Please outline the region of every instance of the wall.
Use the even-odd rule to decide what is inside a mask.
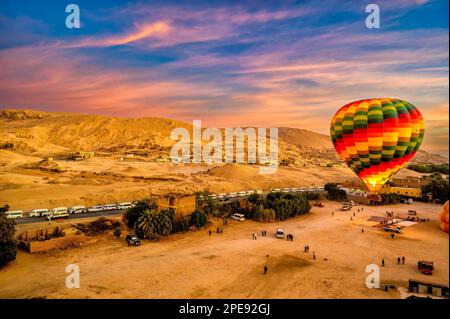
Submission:
[[[86,241],[86,237],[83,233],[78,235],[70,235],[70,236],[54,238],[43,241],[34,241],[25,243],[26,247],[25,247],[27,251],[31,253],[44,252],[54,249],[60,248],[64,248],[76,246]]]

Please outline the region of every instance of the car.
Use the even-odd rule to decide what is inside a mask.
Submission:
[[[81,205],[77,205],[79,206],[74,206],[69,209],[69,213],[71,214],[75,214],[84,213],[87,211],[86,207]]]
[[[418,269],[424,274],[428,275],[432,275],[434,268],[434,264],[432,261],[428,261],[422,260],[418,262]]]
[[[103,210],[113,210],[117,209],[117,205],[115,204],[108,204],[103,206]],[[126,203],[130,205],[131,208],[131,203]]]
[[[317,200],[316,202],[315,200],[314,206],[319,207],[324,207],[324,202],[319,200]]]
[[[340,209],[342,211],[347,211],[352,209],[352,207],[347,205],[343,205]]]
[[[49,210],[47,209],[36,209],[34,210],[29,213],[29,217],[36,217],[47,216],[49,212]]]
[[[88,207],[87,210],[89,212],[98,212],[103,211],[103,206],[91,206],[93,207]]]
[[[237,213],[235,213],[231,215],[231,218],[238,221],[243,221],[245,220],[245,216],[243,214]]]
[[[9,219],[15,219],[22,218],[23,216],[23,211],[19,210],[15,210],[17,211],[8,211],[4,214],[6,214],[6,218]]]
[[[124,203],[120,203],[116,205],[116,209],[120,210],[129,209],[133,207],[133,204],[129,202],[122,202]]]
[[[285,233],[284,235],[284,230],[282,229],[277,229],[276,232],[275,236],[277,237],[275,238],[284,239]]]
[[[141,242],[137,236],[132,234],[128,234],[126,237],[126,240],[128,244],[128,246],[137,246],[141,245]]]

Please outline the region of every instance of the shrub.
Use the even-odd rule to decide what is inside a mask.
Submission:
[[[200,228],[206,225],[208,220],[208,216],[206,212],[202,210],[197,210],[193,212],[191,216],[191,225],[196,226],[194,227]]]
[[[187,218],[174,218],[172,222],[172,233],[182,232],[188,230],[190,225],[189,224],[189,219]]]

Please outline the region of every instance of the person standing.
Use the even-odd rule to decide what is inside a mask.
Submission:
[[[381,266],[384,267],[385,265],[385,261],[386,260],[382,259]]]
[[[399,256],[397,259],[397,263],[400,264],[401,260],[401,258]]]
[[[264,275],[266,275],[268,271],[268,268],[266,264],[264,267]]]
[[[402,260],[402,264],[405,264],[405,257],[403,255]]]

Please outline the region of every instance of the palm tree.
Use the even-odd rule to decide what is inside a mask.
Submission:
[[[138,237],[148,239],[152,239],[157,237],[157,233],[155,228],[154,221],[157,213],[154,209],[150,210],[146,209],[142,215],[139,218],[136,224],[135,230]]]

